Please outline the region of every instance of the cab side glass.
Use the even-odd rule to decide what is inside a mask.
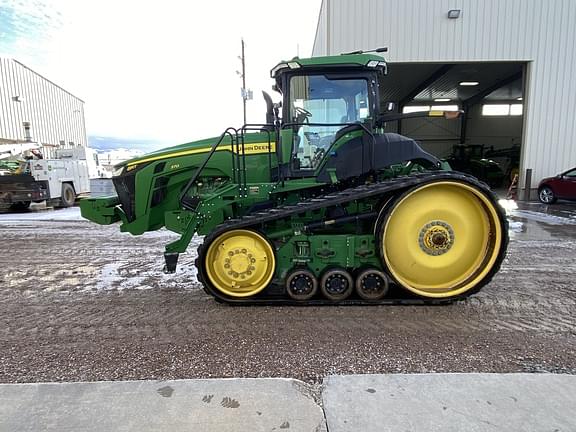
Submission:
[[[311,75],[307,76],[293,76],[290,80],[290,105],[289,110],[290,122],[298,124],[294,127],[293,158],[293,168],[298,169],[314,169],[318,167],[333,142],[337,132],[348,124],[363,121],[370,117],[370,105],[367,80],[363,78],[341,78],[333,79],[325,75]]]

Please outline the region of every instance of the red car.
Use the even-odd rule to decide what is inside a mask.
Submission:
[[[576,167],[569,170],[554,177],[546,178],[541,181],[538,187],[538,196],[541,203],[548,204],[553,204],[557,199],[576,200]]]

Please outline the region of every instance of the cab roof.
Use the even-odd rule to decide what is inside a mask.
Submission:
[[[362,53],[360,54],[344,54],[332,56],[326,56],[306,58],[301,58],[295,57],[290,60],[279,62],[271,71],[271,77],[276,78],[286,70],[311,69],[339,67],[364,67],[371,69],[380,68],[386,70],[386,64],[385,60],[382,56],[375,54]]]

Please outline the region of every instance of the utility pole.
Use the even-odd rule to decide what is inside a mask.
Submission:
[[[252,100],[252,90],[246,89],[245,70],[245,46],[243,38],[241,40],[241,56],[237,57],[241,60],[242,70],[241,72],[237,71],[236,72],[242,79],[242,83],[241,94],[243,101],[243,120],[246,125],[246,104],[247,100]]]
[[[243,38],[241,40],[241,45],[242,51],[241,55],[242,69],[242,74],[243,104],[243,119],[244,123],[242,124],[246,124],[246,99],[247,101],[245,78],[245,46]]]

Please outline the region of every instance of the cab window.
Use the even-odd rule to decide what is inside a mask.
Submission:
[[[289,121],[296,124],[294,130],[293,160],[298,169],[315,169],[323,159],[325,153],[331,145],[338,130],[350,123],[362,122],[370,116],[367,80],[362,78],[334,78],[324,75],[310,75],[308,76],[293,76],[290,80],[290,92]]]

